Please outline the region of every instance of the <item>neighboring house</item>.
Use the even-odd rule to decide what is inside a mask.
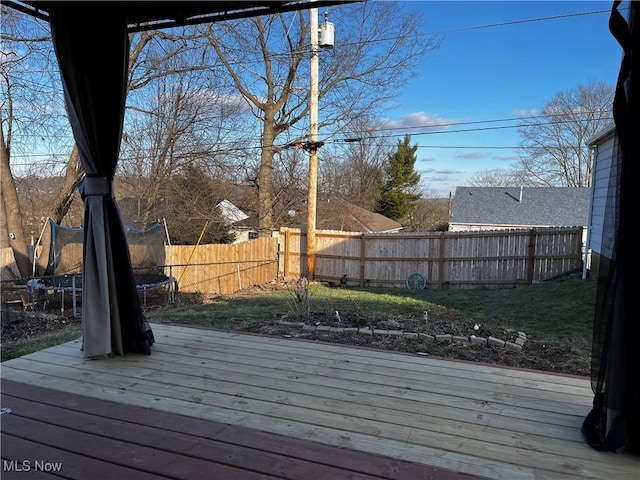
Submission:
[[[591,187],[457,187],[450,209],[449,231],[462,231],[572,226],[588,226]]]
[[[247,221],[250,217],[239,208],[227,199],[223,199],[216,207],[219,208],[222,218],[231,226],[230,231],[232,233],[236,236],[234,243],[237,243],[253,239],[258,238],[258,231],[250,225]]]
[[[618,140],[615,125],[611,124],[589,140],[587,144],[594,152],[592,184],[592,192],[590,201],[589,226],[586,244],[586,253],[583,276],[592,276],[597,277],[599,269],[601,258],[613,258],[613,248],[616,233],[613,221],[614,216],[606,213],[607,208],[615,208],[615,204],[618,197],[617,187],[618,167]]]
[[[317,204],[316,219],[316,229],[323,230],[336,230],[353,232],[376,233],[393,233],[398,232],[403,229],[403,225],[392,219],[372,211],[368,210],[346,201],[337,197],[330,197],[332,198],[319,199]],[[306,216],[306,211],[300,213]]]
[[[229,200],[223,199],[217,206],[220,210],[221,215],[226,222],[232,224],[236,223],[249,218],[246,214],[231,202]]]
[[[583,251],[586,255],[589,218],[589,208],[592,188],[588,187],[457,187],[450,209],[449,231],[495,230],[546,227],[583,227],[582,241]]]
[[[404,229],[402,224],[385,216],[368,210],[336,197],[320,199],[316,205],[316,230],[333,230],[353,232],[378,233],[393,233]],[[225,200],[218,205],[225,220],[232,225],[231,231],[236,234],[236,242],[250,240],[259,237],[255,218],[251,218],[228,200]],[[298,209],[290,209],[285,222],[277,225],[276,229],[280,227],[298,228],[305,232],[307,225],[308,214],[305,203]]]

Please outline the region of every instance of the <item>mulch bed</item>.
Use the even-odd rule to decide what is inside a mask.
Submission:
[[[442,341],[426,341],[419,339],[386,335],[367,335],[356,333],[321,331],[304,331],[301,327],[281,324],[279,319],[271,319],[250,330],[254,333],[328,342],[441,357],[559,373],[586,376],[590,375],[590,352],[580,351],[560,342],[542,341],[529,335],[521,351],[489,345]],[[365,327],[433,334],[449,334],[463,336],[475,335],[486,338],[490,336],[513,342],[517,332],[503,329],[489,330],[471,321],[463,321],[445,313],[430,316],[428,320],[407,317],[367,319],[342,315],[339,321],[333,316],[322,313],[314,313],[303,321],[310,325],[325,325],[337,327]],[[81,323],[81,316],[73,317],[71,310],[63,312],[53,307],[44,311],[29,312],[23,309],[21,304],[2,305],[2,328],[0,342],[4,345],[78,327]],[[148,305],[147,308],[163,308],[159,305]],[[286,320],[296,321],[295,317]]]

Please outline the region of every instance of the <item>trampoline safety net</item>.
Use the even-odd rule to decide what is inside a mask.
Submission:
[[[33,276],[36,281],[31,283],[38,288],[51,289],[79,290],[81,286],[80,276],[82,270],[83,228],[61,226],[48,218],[36,245],[33,263]],[[133,269],[138,289],[145,291],[175,282],[171,275],[170,267],[166,265],[166,246],[170,244],[164,219],[142,227],[124,224]]]

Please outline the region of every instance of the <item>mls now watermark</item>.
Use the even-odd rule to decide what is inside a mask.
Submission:
[[[2,470],[6,472],[60,472],[63,466],[62,462],[49,462],[41,460],[24,460],[20,461],[16,460],[10,460],[2,459]]]

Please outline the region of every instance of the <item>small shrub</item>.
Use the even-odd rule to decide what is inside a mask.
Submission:
[[[291,300],[288,302],[290,307],[294,314],[305,319],[310,318],[310,299],[311,297],[309,289],[309,283],[307,277],[300,277],[293,286],[286,282],[287,290],[291,295]]]
[[[363,309],[362,300],[357,296],[352,295],[348,293],[347,297],[350,301],[353,307],[353,314],[355,318],[355,322],[358,327],[371,326],[368,318]]]

